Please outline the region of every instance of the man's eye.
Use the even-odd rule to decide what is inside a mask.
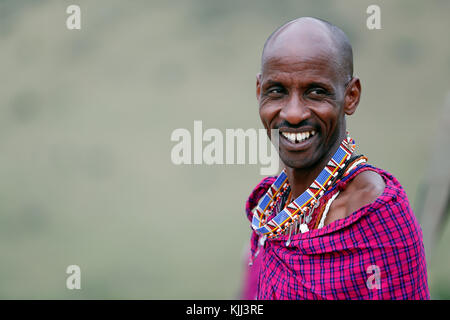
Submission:
[[[327,91],[324,90],[324,89],[318,88],[316,88],[311,90],[308,92],[314,95],[327,95]]]
[[[317,100],[321,100],[332,97],[331,96],[331,95],[327,90],[320,88],[312,88],[312,89],[307,91],[306,93],[306,97],[310,99]]]
[[[267,94],[270,95],[279,95],[285,92],[284,91],[282,88],[276,87],[274,88],[270,88],[272,89],[267,90]]]

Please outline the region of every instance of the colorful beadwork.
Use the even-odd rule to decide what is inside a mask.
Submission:
[[[269,238],[273,238],[281,234],[294,222],[305,216],[317,202],[323,194],[325,189],[332,183],[333,178],[337,176],[339,170],[345,166],[345,162],[350,158],[356,148],[354,140],[347,133],[347,137],[343,140],[338,149],[328,163],[306,191],[288,205],[274,217],[270,221],[266,221],[270,214],[276,199],[287,187],[288,183],[286,169],[283,170],[253,210],[252,228],[259,234]]]

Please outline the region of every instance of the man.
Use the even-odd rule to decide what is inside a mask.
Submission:
[[[267,40],[262,53],[261,70],[256,79],[256,92],[261,120],[269,135],[272,129],[279,129],[279,155],[285,167],[278,177],[266,177],[252,192],[246,204],[247,215],[252,224],[250,276],[257,274],[256,299],[429,299],[426,265],[421,230],[410,207],[406,194],[397,180],[387,172],[367,164],[367,158],[354,153],[354,140],[347,134],[345,116],[354,114],[362,94],[360,80],[353,75],[353,59],[351,45],[343,31],[323,20],[308,17],[294,20],[277,29]]]

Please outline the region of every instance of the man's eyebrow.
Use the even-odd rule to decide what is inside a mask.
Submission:
[[[281,81],[274,80],[272,79],[267,79],[269,80],[264,80],[263,82],[263,86],[267,86],[278,85],[282,85]]]
[[[329,91],[335,91],[335,89],[333,85],[329,83],[320,81],[312,81],[308,83],[306,83],[303,87],[307,89],[308,89],[316,87],[320,87]],[[266,80],[263,80],[262,85],[263,88],[267,88],[273,86],[284,86],[282,80],[278,80],[270,78]]]
[[[321,87],[328,90],[333,91],[334,91],[334,87],[331,85],[323,82],[319,82],[315,81],[317,82],[312,82],[307,84],[306,87],[306,88]]]

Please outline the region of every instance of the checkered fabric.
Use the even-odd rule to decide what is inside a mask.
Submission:
[[[338,220],[320,229],[315,229],[305,233],[292,235],[290,246],[285,246],[289,236],[285,235],[275,239],[267,239],[257,258],[259,261],[249,268],[251,273],[259,273],[256,296],[259,300],[275,299],[429,299],[426,264],[421,229],[410,207],[407,196],[397,179],[386,171],[367,165],[362,165],[334,185],[320,200],[324,203],[338,191],[345,189],[347,184],[359,173],[366,170],[375,171],[384,178],[386,185],[384,192],[376,201],[359,209],[346,218]],[[247,219],[252,220],[252,210],[273,182],[276,177],[269,177],[262,180],[249,197],[246,204]],[[251,242],[252,256],[257,249],[259,237],[253,230]]]

